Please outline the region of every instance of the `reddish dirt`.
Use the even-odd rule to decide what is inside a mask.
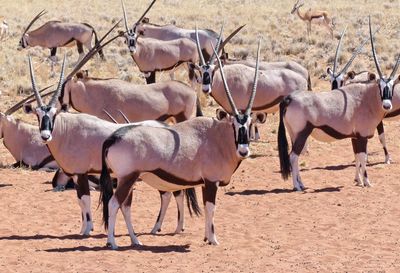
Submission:
[[[398,163],[387,165],[383,164],[383,152],[376,136],[370,141],[368,174],[373,184],[372,188],[361,188],[353,185],[354,171],[352,150],[349,139],[329,144],[310,141],[308,154],[300,157],[302,179],[308,188],[304,193],[293,192],[291,181],[283,181],[280,176],[276,146],[276,123],[269,117],[269,125],[262,127],[263,142],[252,145],[254,157],[243,162],[228,186],[219,190],[215,223],[220,246],[209,246],[204,243],[204,218],[191,218],[186,214],[186,229],[183,234],[173,235],[176,223],[176,206],[172,201],[160,236],[148,235],[158,214],[159,202],[158,192],[143,183],[138,184],[134,193],[132,218],[143,247],[132,248],[121,214],[118,218],[116,233],[120,250],[112,251],[105,247],[106,236],[101,224],[100,209],[94,212],[95,231],[89,238],[77,235],[80,229],[80,212],[74,190],[54,194],[49,183],[52,173],[4,168],[0,169],[0,272],[208,272],[400,272],[400,244],[399,219],[400,171]],[[388,145],[394,160],[400,162],[400,150],[396,139],[400,123],[392,122],[386,125]],[[13,163],[3,147],[0,158],[3,164]],[[92,208],[97,209],[98,192],[92,192]]]

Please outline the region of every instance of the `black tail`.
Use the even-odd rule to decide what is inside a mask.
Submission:
[[[280,169],[283,180],[287,180],[290,174],[291,169],[290,158],[288,152],[288,144],[287,140],[285,127],[283,119],[286,111],[287,106],[289,105],[291,100],[290,96],[284,98],[280,104],[279,106],[280,108],[280,116],[278,134],[278,146],[280,162]]]
[[[198,96],[198,95],[197,93],[196,104],[196,117],[200,117],[204,115],[203,114],[201,106],[200,100]]]
[[[107,231],[108,228],[108,221],[109,215],[108,204],[110,200],[113,195],[113,185],[109,170],[106,162],[106,158],[108,151],[109,147],[115,141],[109,138],[103,143],[102,150],[102,169],[100,178],[100,182],[99,184],[100,188],[99,207],[101,202],[103,206],[103,220],[104,226]]]
[[[95,27],[93,27],[90,25],[86,23],[82,23],[85,25],[91,28],[93,32],[95,39],[95,43],[97,44],[99,42],[97,34],[94,28]],[[105,56],[104,55],[102,47],[98,52],[98,53],[102,60],[105,60]]]
[[[188,188],[190,189],[186,189],[185,192],[187,199],[187,204],[189,211],[190,215],[193,216],[192,209],[196,216],[202,215],[201,214],[201,210],[198,204],[197,197],[196,193],[195,188]]]
[[[310,74],[308,71],[308,80],[307,78],[308,91],[312,91],[312,86]]]

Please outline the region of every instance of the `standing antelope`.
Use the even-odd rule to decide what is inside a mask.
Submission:
[[[297,0],[292,9],[291,14],[294,14],[296,11],[299,18],[307,23],[307,33],[309,37],[311,33],[311,24],[318,24],[322,25],[327,28],[331,35],[331,36],[333,40],[333,23],[331,19],[330,19],[327,11],[313,10],[309,9],[309,10],[302,14],[300,11],[300,6],[301,8],[304,4],[304,0],[300,1],[301,0]]]
[[[127,126],[116,131],[104,142],[102,150],[102,169],[100,181],[103,207],[103,219],[108,230],[107,244],[113,249],[117,248],[114,236],[114,231],[117,211],[121,208],[133,245],[141,244],[135,235],[130,218],[130,208],[129,197],[132,185],[141,174],[146,183],[160,190],[173,191],[202,185],[205,210],[205,240],[212,244],[218,244],[213,223],[217,186],[229,184],[232,175],[238,167],[243,159],[250,155],[249,142],[249,128],[252,122],[250,114],[256,92],[258,76],[258,65],[255,72],[251,96],[243,113],[239,112],[232,98],[226,81],[224,80],[225,91],[231,106],[231,115],[225,120],[221,121],[210,118],[199,117],[165,128]],[[110,185],[110,171],[117,177],[118,183],[115,193]],[[257,60],[259,59],[260,45],[258,45]],[[225,79],[221,68],[221,76]]]
[[[50,49],[51,54],[50,59],[52,61],[51,70],[52,75],[54,75],[54,65],[56,61],[56,52],[58,47],[72,46],[75,41],[79,55],[78,63],[84,57],[83,44],[89,51],[92,47],[91,43],[93,35],[95,39],[95,43],[98,43],[97,34],[93,27],[85,23],[71,23],[56,21],[49,21],[37,29],[30,31],[29,30],[34,23],[47,12],[43,10],[35,16],[24,31],[19,42],[18,50],[29,47],[39,46]],[[104,55],[102,50],[97,51],[102,59],[104,59]]]
[[[278,110],[279,103],[284,97],[297,90],[306,90],[309,85],[309,80],[299,73],[289,69],[284,69],[271,65],[271,70],[261,70],[258,86],[258,91],[252,109],[253,112],[274,113]],[[239,109],[243,110],[247,106],[246,103],[248,97],[251,92],[252,82],[252,75],[254,75],[254,67],[238,63],[228,65],[224,66],[224,70],[228,84],[232,92],[232,95]],[[198,52],[201,60],[201,65],[200,69],[202,77],[202,89],[206,94],[210,94],[216,101],[220,105],[227,111],[230,109],[229,102],[225,95],[223,80],[219,74],[214,75],[217,70],[221,68],[221,64],[214,65],[213,60],[216,55],[211,56],[211,62],[206,62],[200,50],[200,46],[197,39]],[[255,123],[254,129],[256,130],[255,139],[258,139],[258,130]],[[220,48],[217,44],[215,52]],[[265,120],[258,118],[261,122],[265,122]],[[261,117],[266,117],[262,113]]]
[[[354,71],[346,72],[355,58],[361,51],[363,47],[369,39],[369,37],[363,41],[363,43],[354,51],[352,56],[343,69],[339,72],[336,71],[337,67],[338,55],[340,51],[341,47],[341,43],[344,36],[346,30],[344,30],[341,35],[336,51],[333,68],[333,70],[330,68],[327,69],[327,73],[329,74],[331,83],[331,90],[337,89],[345,85],[350,84],[356,82],[361,82],[366,81],[373,75],[369,75],[369,72],[363,71],[365,72],[355,73]],[[380,143],[382,144],[385,156],[385,164],[391,164],[391,158],[386,146],[386,141],[384,131],[383,120],[377,125],[377,130],[379,137]],[[377,32],[378,30],[374,31]]]
[[[351,137],[356,163],[356,169],[355,180],[359,186],[371,186],[366,170],[366,153],[368,138],[372,137],[375,129],[388,111],[392,109],[393,89],[400,79],[394,79],[400,62],[400,55],[389,78],[383,76],[377,59],[370,22],[369,23],[370,37],[374,61],[380,77],[378,81],[374,80],[366,83],[357,83],[344,86],[340,89],[336,89],[329,92],[322,92],[314,93],[303,91],[295,92],[284,99],[280,104],[280,120],[278,134],[278,146],[282,176],[286,181],[291,170],[295,190],[302,191],[304,187],[299,173],[298,158],[309,135],[321,141],[332,141]],[[288,143],[286,137],[285,126],[287,127],[292,143],[292,150],[289,157],[288,150]],[[360,181],[360,173],[364,179]],[[395,106],[400,108],[400,104]]]
[[[181,38],[173,40],[165,41],[149,38],[143,38],[133,29],[128,27],[128,25],[124,2],[121,0],[123,11],[125,27],[126,31],[125,36],[125,41],[130,52],[131,56],[141,72],[145,74],[146,82],[149,84],[155,82],[155,71],[171,71],[171,78],[173,78],[173,73],[175,69],[182,64],[187,64],[189,75],[192,85],[195,77],[194,64],[198,62],[198,56],[195,42],[188,38]],[[145,13],[146,14],[151,6],[155,1],[152,3]]]
[[[7,20],[3,20],[0,25],[0,40],[6,39],[9,34],[9,27],[7,22],[5,21]]]

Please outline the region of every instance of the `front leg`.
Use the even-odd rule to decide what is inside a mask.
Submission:
[[[80,233],[84,235],[90,235],[90,232],[93,231],[93,224],[91,212],[91,202],[89,186],[87,174],[80,174],[76,176],[74,176],[74,180],[76,184],[76,188],[78,200],[78,202],[81,208],[82,220],[82,226],[81,231]]]
[[[363,178],[363,183],[359,186],[365,186],[370,187],[371,185],[370,181],[369,181],[366,169],[367,155],[366,151],[367,149],[367,145],[368,139],[364,137],[360,137],[354,140],[353,148],[357,158],[356,163],[357,165],[357,160],[361,166],[361,174]]]
[[[203,197],[203,201],[205,209],[205,236],[204,241],[208,242],[213,245],[217,245],[219,244],[216,237],[215,233],[214,222],[215,205],[216,201],[216,195],[219,183],[220,182],[215,182],[205,181],[205,185],[202,187]]]
[[[158,215],[157,220],[151,232],[151,234],[156,234],[156,233],[161,231],[161,228],[166,212],[169,205],[172,194],[171,192],[159,191],[161,202],[160,210]]]
[[[173,192],[177,204],[178,216],[178,222],[177,227],[175,231],[176,234],[184,231],[184,190],[181,190]]]

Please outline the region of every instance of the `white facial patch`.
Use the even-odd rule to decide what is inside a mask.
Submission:
[[[209,94],[211,93],[213,78],[213,72],[215,68],[215,65],[208,65],[206,66],[201,66],[202,84],[202,89],[205,93]],[[207,83],[205,83],[206,79],[205,80],[205,75],[208,75],[209,79],[207,79]]]
[[[237,151],[236,151],[239,158],[245,158],[249,157],[251,153],[250,150],[249,144],[250,136],[250,130],[249,130],[251,122],[251,117],[247,117],[247,119],[245,123],[244,124],[240,124],[235,117],[234,119],[233,117],[233,122],[235,130],[235,135],[236,139],[235,140],[237,144]],[[245,136],[239,134],[243,134],[243,130],[244,130]],[[244,141],[246,137],[247,141]]]

